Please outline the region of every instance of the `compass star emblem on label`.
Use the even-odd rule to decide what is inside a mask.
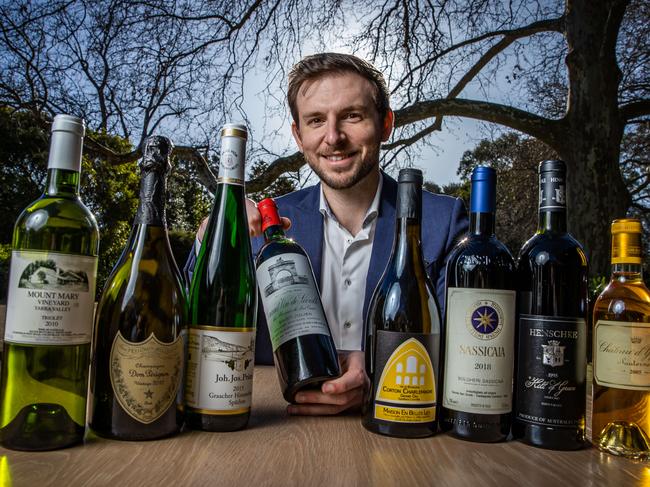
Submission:
[[[500,306],[495,302],[491,300],[481,300],[476,302],[470,308],[467,317],[466,324],[471,334],[476,338],[482,340],[490,340],[497,337],[501,332],[503,325],[503,313]]]

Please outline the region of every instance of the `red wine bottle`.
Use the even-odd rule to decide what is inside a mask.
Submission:
[[[289,402],[293,402],[297,392],[305,388],[318,388],[325,381],[339,377],[340,371],[336,350],[326,318],[309,259],[303,248],[284,234],[275,202],[271,199],[264,199],[257,205],[262,217],[262,228],[266,242],[259,252],[256,262],[256,275],[274,353],[275,363],[283,396]]]
[[[524,244],[518,259],[519,311],[518,344],[515,389],[513,436],[537,447],[564,450],[573,450],[585,447],[585,384],[587,345],[587,319],[588,270],[587,259],[581,245],[567,232],[566,181],[566,164],[558,159],[541,162],[539,169],[540,190],[539,223],[536,234]]]
[[[470,232],[453,250],[447,268],[446,325],[444,331],[444,379],[441,428],[459,438],[479,442],[493,442],[505,440],[510,432],[512,407],[512,390],[514,359],[516,284],[515,264],[509,250],[495,237],[496,173],[492,168],[479,166],[474,171],[471,179],[470,216]]]

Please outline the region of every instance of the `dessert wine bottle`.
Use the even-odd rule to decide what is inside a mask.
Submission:
[[[612,222],[612,273],[610,282],[598,298],[594,306],[592,363],[588,368],[588,382],[593,374],[593,383],[588,385],[588,404],[587,437],[600,449],[612,454],[640,460],[650,459],[650,345],[650,292],[643,282],[642,267],[642,225],[638,219],[622,219]]]

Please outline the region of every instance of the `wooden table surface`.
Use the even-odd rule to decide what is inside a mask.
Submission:
[[[0,448],[0,484],[19,486],[252,486],[281,485],[314,486],[419,485],[483,487],[492,486],[614,486],[650,485],[650,466],[603,454],[592,448],[576,452],[554,452],[530,447],[518,442],[480,444],[457,440],[442,434],[426,439],[397,439],[373,434],[363,429],[358,415],[331,417],[291,417],[286,414],[286,405],[280,393],[274,368],[261,366],[255,368],[253,410],[248,428],[239,432],[219,433],[188,431],[169,439],[147,442],[122,442],[89,437],[84,445],[51,452],[16,452]]]

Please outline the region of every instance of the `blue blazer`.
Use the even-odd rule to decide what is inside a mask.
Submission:
[[[448,196],[434,194],[423,191],[422,246],[427,273],[436,287],[438,301],[442,314],[445,303],[445,289],[446,259],[457,240],[465,234],[468,228],[467,214],[462,200]],[[320,183],[316,185],[274,199],[281,215],[290,219],[293,225],[286,233],[304,248],[310,259],[313,267],[316,283],[320,284],[323,234],[323,217],[319,210],[320,202]],[[382,172],[383,184],[370,263],[366,282],[365,297],[363,305],[363,316],[366,316],[370,299],[387,264],[391,253],[395,232],[395,210],[398,184],[394,179]],[[259,308],[255,356],[257,364],[273,364],[273,354],[263,310]],[[184,269],[186,277],[190,276],[195,262],[195,252],[192,251]],[[261,236],[252,240],[254,256],[258,253],[265,241]]]

